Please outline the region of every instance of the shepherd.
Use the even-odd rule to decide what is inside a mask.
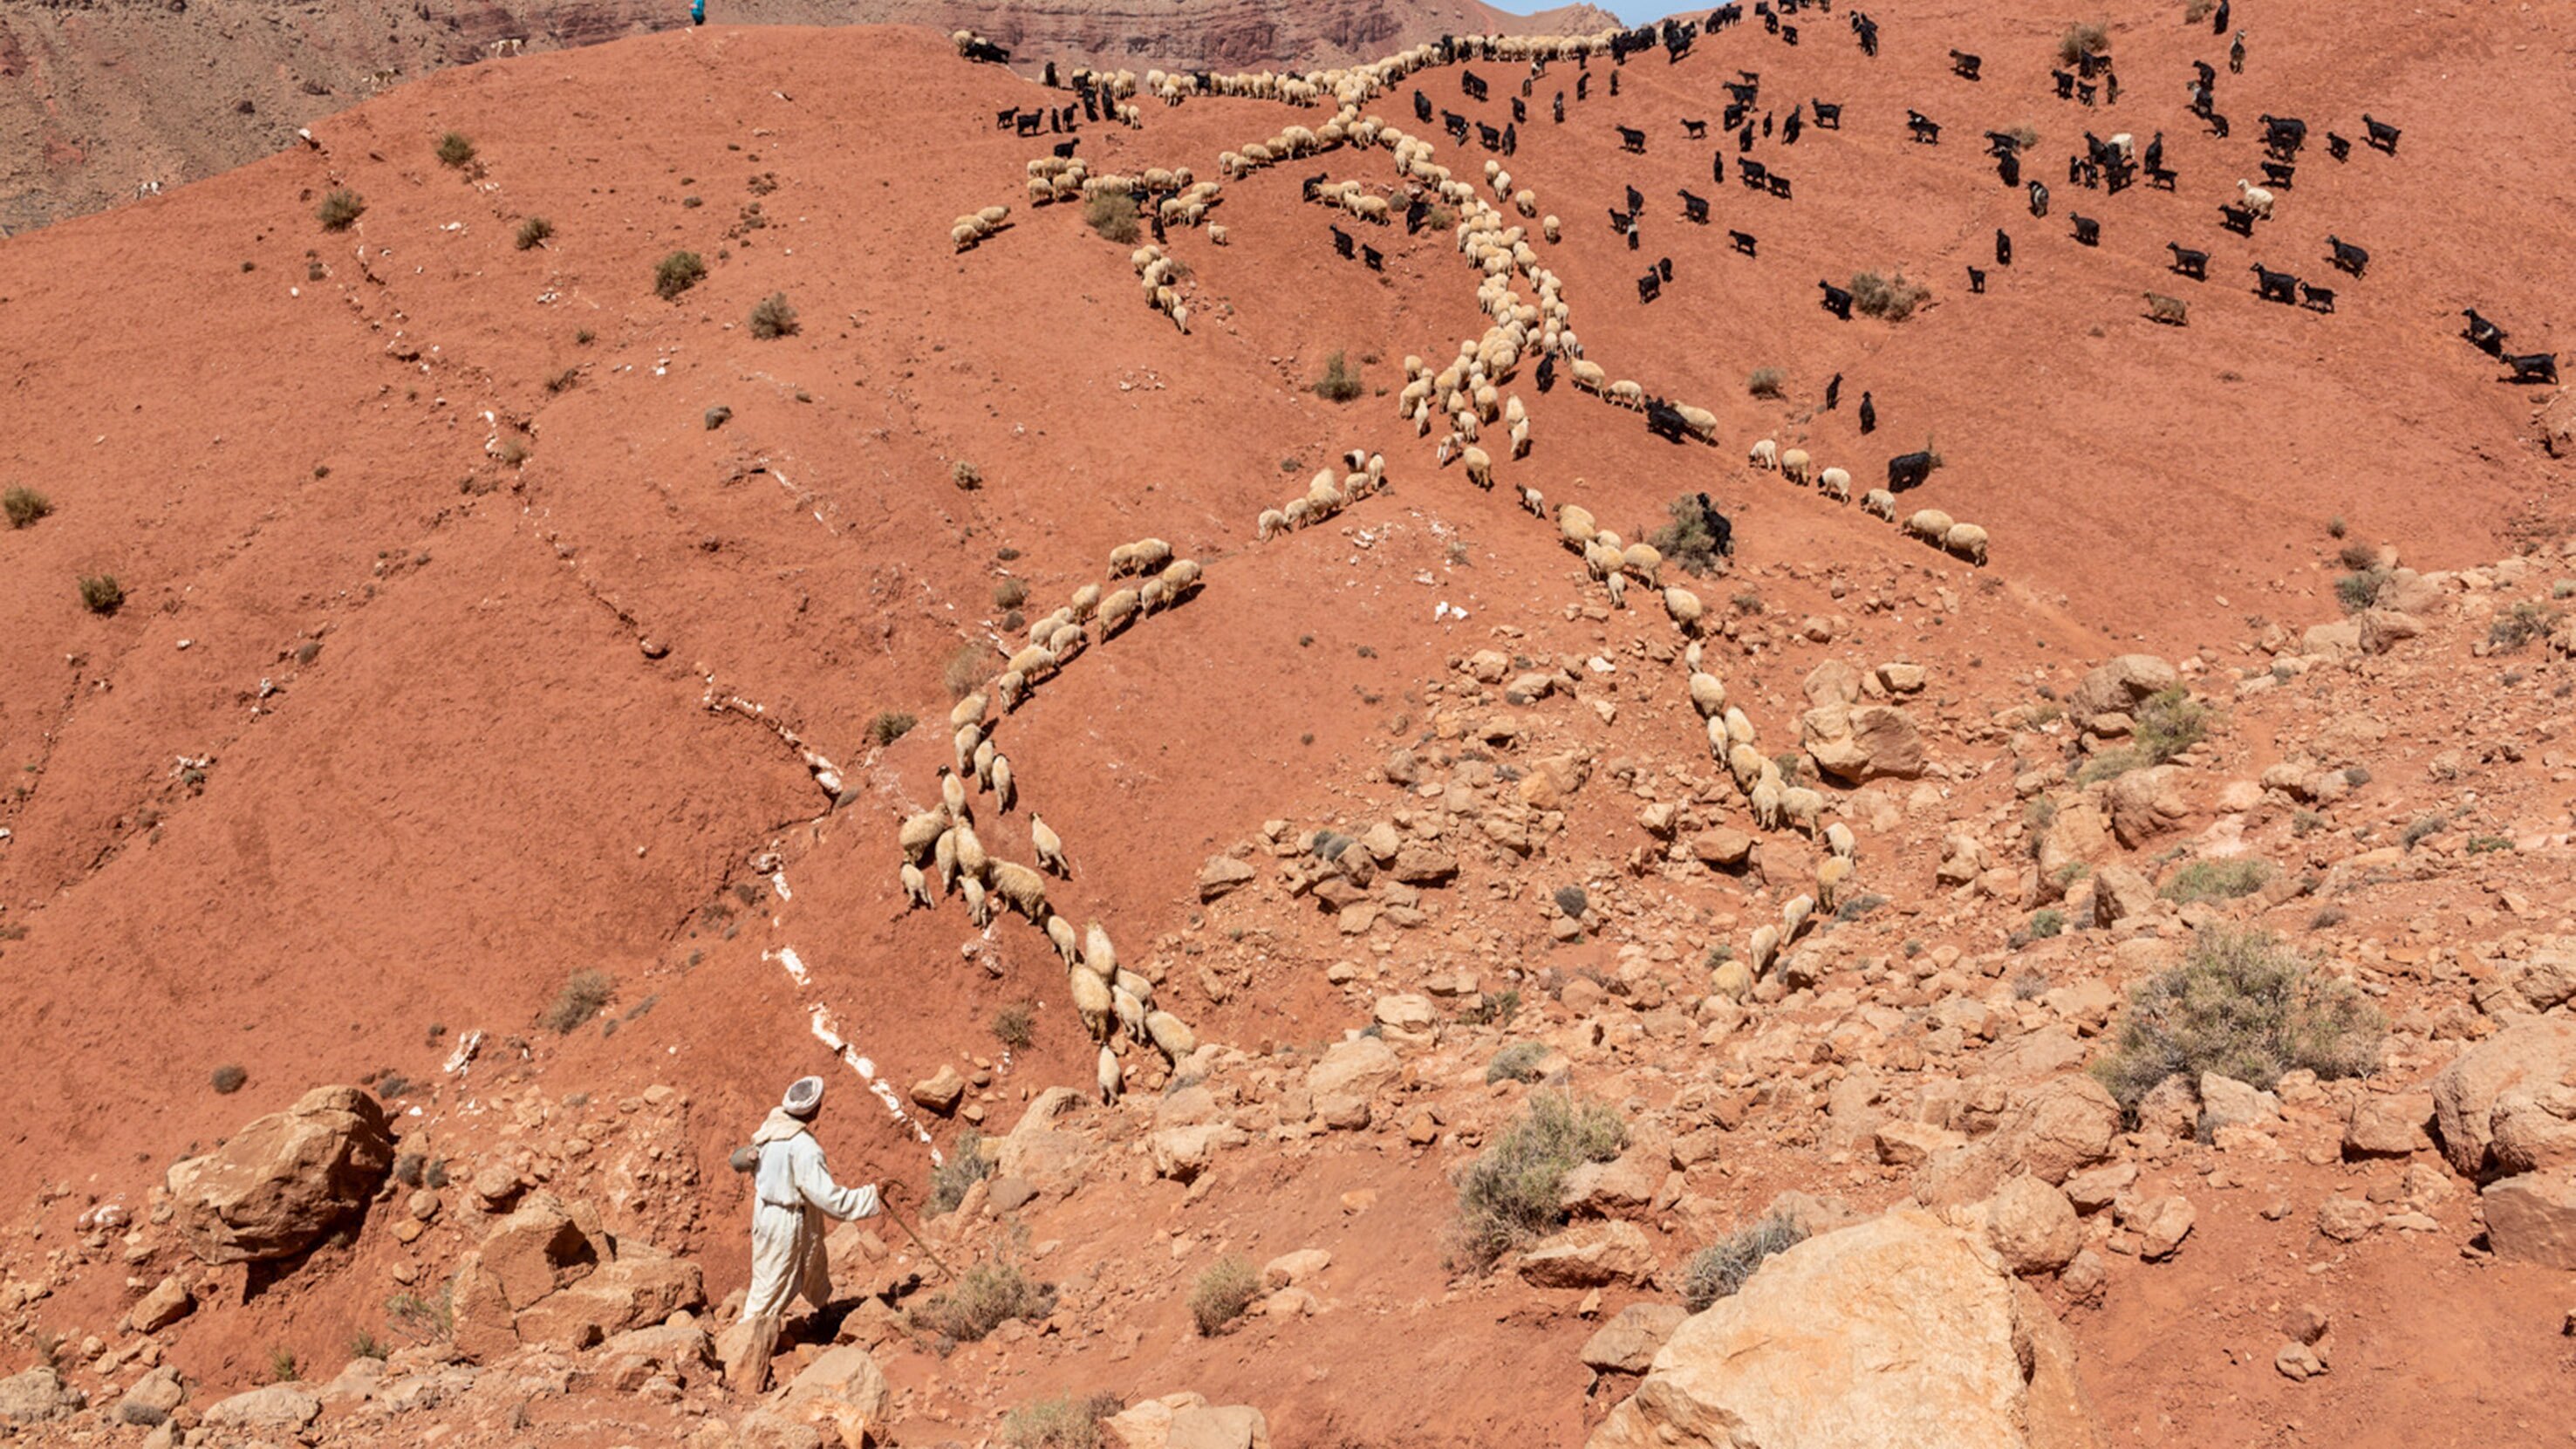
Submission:
[[[799,1295],[819,1311],[828,1304],[831,1291],[824,1219],[855,1220],[877,1215],[885,1195],[877,1185],[841,1187],[831,1179],[822,1146],[809,1131],[823,1101],[825,1082],[818,1076],[796,1079],[736,1158],[750,1157],[756,1180],[752,1226],[752,1277],[740,1320],[750,1335],[728,1377],[736,1393],[762,1393],[783,1315]]]
[[[706,0],[692,0],[691,7],[692,24],[702,26],[705,21]]]

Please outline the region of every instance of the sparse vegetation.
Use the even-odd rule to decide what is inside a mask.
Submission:
[[[2215,6],[2216,0],[2188,0],[2184,13],[2185,23],[2196,25],[2206,21]]]
[[[2335,590],[2338,601],[2346,612],[2359,612],[2373,606],[2389,577],[2389,570],[2372,567],[2340,576],[2336,581]]]
[[[2487,639],[2493,652],[2510,653],[2518,651],[2536,639],[2545,637],[2563,616],[2560,612],[2533,601],[2523,601],[2515,604],[2492,621]]]
[[[1717,569],[1719,558],[1715,538],[1708,528],[1705,513],[1700,507],[1695,493],[1678,494],[1668,505],[1669,523],[1651,532],[1647,541],[1668,561],[1695,575],[1705,575]]]
[[[1002,661],[993,647],[980,641],[969,641],[950,657],[943,669],[943,678],[952,700],[961,700],[994,674]]]
[[[2035,967],[2025,967],[2015,973],[2010,982],[2011,991],[2015,1001],[2032,1001],[2044,996],[2050,988],[2050,981],[2046,974]]]
[[[1088,198],[1084,207],[1084,220],[1103,238],[1122,245],[1132,245],[1140,235],[1135,206],[1125,194],[1105,191]]]
[[[1006,1048],[1013,1050],[1024,1050],[1033,1043],[1033,1008],[1030,1003],[1020,1002],[1007,1005],[997,1010],[990,1023],[990,1029],[994,1037]]]
[[[979,467],[971,462],[961,459],[953,462],[950,470],[952,484],[963,491],[975,491],[982,486],[984,479]]]
[[[2183,867],[2169,879],[2160,892],[2165,898],[2184,903],[2234,899],[2249,895],[2260,889],[2273,875],[2274,869],[2268,861],[2249,856],[2223,860],[2200,860]]]
[[[1365,390],[1358,368],[1349,364],[1343,351],[1336,351],[1327,360],[1323,376],[1312,387],[1317,395],[1336,402],[1346,402],[1356,398]]]
[[[53,513],[53,506],[48,496],[23,486],[13,486],[0,495],[0,509],[13,529],[22,529],[30,526]]]
[[[435,1299],[425,1299],[413,1293],[399,1293],[388,1299],[386,1305],[389,1332],[421,1344],[442,1341],[452,1336],[453,1320],[451,1299],[448,1290],[441,1290]],[[428,1180],[432,1186],[444,1186],[444,1173],[433,1173]]]
[[[2436,812],[2419,818],[2410,824],[2400,835],[2401,847],[2409,852],[2423,840],[2446,829],[2453,819],[2449,812]]]
[[[2077,782],[2084,785],[2112,778],[2130,771],[2167,763],[2204,739],[2211,725],[2211,710],[2191,697],[2187,689],[2179,686],[2153,695],[2139,705],[2133,716],[2131,744],[2097,754],[2077,772]]]
[[[281,1347],[272,1349],[269,1360],[270,1373],[273,1381],[281,1383],[295,1382],[299,1379],[300,1369],[296,1355],[290,1350]]]
[[[667,301],[676,299],[703,280],[707,274],[707,266],[697,253],[681,250],[668,254],[656,265],[655,280],[656,295]]]
[[[516,233],[515,244],[516,249],[522,251],[534,249],[546,243],[554,233],[553,223],[542,215],[528,217],[521,225]]]
[[[1521,1009],[1522,999],[1518,989],[1508,989],[1501,992],[1481,996],[1477,1002],[1459,1013],[1458,1019],[1463,1025],[1508,1025]]]
[[[1768,1258],[1805,1240],[1807,1233],[1798,1223],[1782,1214],[1760,1220],[1699,1251],[1690,1260],[1685,1271],[1683,1295],[1686,1311],[1700,1313],[1720,1300],[1735,1295]]]
[[[567,1035],[595,1017],[614,997],[615,981],[608,973],[597,970],[582,970],[569,978],[554,1000],[540,1017],[540,1024],[558,1034]]]
[[[2307,928],[2313,931],[2327,929],[2343,923],[2349,919],[2349,912],[2341,906],[2329,904],[2320,908],[2311,918]]]
[[[84,607],[94,614],[111,615],[123,604],[125,595],[117,579],[112,575],[81,575],[77,581],[78,592]]]
[[[2012,128],[2008,132],[2022,149],[2027,151],[2036,147],[2041,139],[2041,134],[2035,127],[2027,123],[2023,123]]]
[[[477,154],[475,146],[469,138],[457,131],[448,131],[442,135],[436,145],[435,154],[440,163],[452,169],[463,170],[473,164]]]
[[[1016,609],[1025,603],[1028,595],[1027,584],[1016,578],[1005,578],[995,586],[992,597],[995,607],[1005,609]]]
[[[1120,1412],[1124,1405],[1116,1394],[1100,1393],[1079,1401],[1068,1395],[1039,1400],[1010,1411],[1003,1419],[1000,1438],[1006,1449],[1100,1449],[1104,1442],[1099,1421]]]
[[[370,1359],[381,1360],[389,1356],[386,1348],[370,1331],[360,1330],[352,1335],[350,1343],[350,1355],[352,1359]]]
[[[1836,924],[1845,924],[1860,920],[1890,902],[1886,895],[1864,892],[1845,900],[1834,913],[1833,919]]]
[[[801,329],[796,311],[783,292],[774,292],[754,306],[748,318],[748,330],[755,339],[770,340],[794,334]]]
[[[221,1095],[229,1095],[241,1089],[247,1082],[247,1070],[236,1064],[226,1064],[215,1069],[210,1076],[210,1085],[215,1092]]]
[[[1889,277],[1867,271],[1853,274],[1849,286],[1854,308],[1861,313],[1894,323],[1906,320],[1931,295],[1929,287],[1910,280],[1900,271]]]
[[[2305,1068],[2326,1079],[2368,1075],[2379,1063],[2384,1027],[2380,1014],[2352,985],[2326,976],[2267,932],[2210,928],[2199,933],[2182,964],[2159,974],[2138,989],[2121,1021],[2117,1052],[2095,1063],[2095,1076],[2130,1110],[2150,1088],[2177,1072],[2194,1079],[2207,1070],[2268,1090],[2288,1071]]]
[[[989,1176],[991,1165],[983,1153],[980,1133],[971,1128],[959,1134],[945,1160],[933,1170],[923,1212],[924,1217],[939,1217],[955,1210],[973,1185]]]
[[[1190,1307],[1198,1332],[1203,1336],[1215,1336],[1242,1315],[1260,1293],[1260,1280],[1248,1260],[1228,1254],[1199,1275],[1191,1293]]]
[[[2109,43],[2107,24],[2096,21],[2071,24],[2061,35],[2058,50],[2059,59],[2063,64],[2074,65],[2086,55],[2103,51]]]
[[[1540,1065],[1549,1054],[1549,1048],[1539,1042],[1516,1042],[1502,1048],[1490,1061],[1485,1074],[1485,1081],[1489,1084],[1502,1080],[1537,1081],[1541,1077]]]
[[[1513,1249],[1562,1227],[1566,1215],[1559,1201],[1563,1179],[1576,1165],[1613,1159],[1625,1144],[1627,1131],[1613,1108],[1599,1103],[1578,1103],[1570,1092],[1534,1095],[1526,1112],[1458,1177],[1458,1217],[1455,1230],[1458,1257],[1481,1270]]]
[[[345,231],[361,217],[366,209],[366,204],[361,194],[349,189],[341,188],[330,191],[316,209],[316,219],[326,231],[336,232]]]
[[[916,1319],[943,1337],[959,1343],[980,1341],[1003,1323],[1014,1318],[1033,1321],[1043,1319],[1054,1310],[1054,1289],[1031,1279],[1017,1264],[998,1254],[980,1261],[963,1272],[951,1288],[930,1298],[916,1313]]]
[[[1751,395],[1758,398],[1775,399],[1782,397],[1785,383],[1785,374],[1781,369],[1774,367],[1762,367],[1754,370],[1748,377],[1747,388]]]
[[[2065,928],[2065,916],[2063,911],[2053,907],[2040,910],[2031,917],[2026,929],[2027,938],[2035,940],[2054,938],[2061,935]]]
[[[2335,515],[2328,520],[2327,529],[2330,536],[2339,540],[2345,537],[2348,527],[2346,519],[2341,515]],[[2194,4],[2201,4],[2203,0],[2194,0]]]
[[[866,738],[873,744],[880,747],[891,745],[913,729],[917,723],[915,715],[891,710],[884,710],[876,714],[865,729]]]
[[[1458,216],[1454,209],[1444,204],[1434,203],[1426,214],[1425,221],[1429,229],[1443,232],[1452,230],[1458,224]]]

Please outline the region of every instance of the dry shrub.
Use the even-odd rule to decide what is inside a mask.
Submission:
[[[1230,1254],[1205,1270],[1196,1281],[1190,1299],[1191,1311],[1199,1333],[1203,1336],[1215,1336],[1244,1313],[1261,1291],[1258,1276],[1246,1259]]]
[[[615,980],[608,973],[596,970],[585,970],[576,973],[568,980],[554,1001],[540,1017],[540,1024],[559,1034],[569,1034],[597,1015],[614,998]]]
[[[1556,1231],[1567,1219],[1560,1201],[1563,1178],[1579,1164],[1612,1160],[1626,1143],[1626,1130],[1613,1107],[1596,1103],[1578,1103],[1570,1093],[1546,1092],[1533,1097],[1524,1115],[1458,1176],[1458,1216],[1454,1228],[1457,1257],[1481,1270],[1512,1249]]]
[[[1791,1218],[1775,1214],[1740,1230],[1696,1253],[1685,1270],[1684,1307],[1695,1314],[1738,1292],[1767,1258],[1806,1239],[1807,1232]]]
[[[2267,932],[2213,927],[2199,933],[2182,964],[2152,977],[2137,990],[2120,1024],[2118,1051],[2094,1064],[2094,1073],[2125,1108],[2132,1108],[2147,1091],[2177,1072],[2194,1081],[2206,1070],[2268,1090],[2288,1071],[2304,1068],[2328,1079],[2368,1075],[2378,1067],[2385,1028],[2379,1012],[2351,984],[2327,976]]]

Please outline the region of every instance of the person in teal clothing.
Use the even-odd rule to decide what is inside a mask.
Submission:
[[[691,9],[692,25],[704,25],[705,15],[706,0],[692,0]]]

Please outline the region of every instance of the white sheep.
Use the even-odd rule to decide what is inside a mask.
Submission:
[[[1754,443],[1748,451],[1748,463],[1752,466],[1768,470],[1776,470],[1778,466],[1778,446],[1775,440],[1766,438]]]
[[[1140,999],[1113,983],[1112,993],[1114,1013],[1131,1038],[1141,1044],[1149,1040],[1146,1023],[1149,1010]]]
[[[1688,692],[1695,708],[1704,719],[1720,716],[1726,708],[1726,691],[1722,680],[1713,675],[1694,671],[1688,678]]]
[[[965,819],[968,812],[968,797],[965,785],[957,773],[942,765],[938,771],[943,802],[948,818],[952,821]]]
[[[991,766],[998,753],[992,742],[987,738],[976,746],[973,763],[975,776],[981,788],[991,789]]]
[[[1030,830],[1033,852],[1040,868],[1052,869],[1061,876],[1070,878],[1069,865],[1064,855],[1062,838],[1035,813],[1030,816]]]
[[[962,877],[979,881],[983,879],[989,867],[989,857],[969,822],[962,820],[952,828],[951,834],[955,837],[955,855],[956,867]]]
[[[1070,604],[1072,620],[1076,622],[1087,622],[1096,614],[1103,590],[1101,584],[1086,584],[1074,592]]]
[[[1604,578],[1604,585],[1613,606],[1624,610],[1627,579],[1624,574],[1613,573]]]
[[[1823,493],[1839,502],[1849,503],[1851,477],[1848,471],[1838,466],[1825,467],[1817,476],[1817,485]]]
[[[1884,489],[1871,489],[1864,494],[1861,505],[1864,511],[1884,519],[1892,523],[1896,521],[1896,499],[1891,491]]]
[[[1256,532],[1257,541],[1268,541],[1278,534],[1289,531],[1290,525],[1287,515],[1279,509],[1266,509],[1258,516]]]
[[[1123,1089],[1123,1078],[1120,1064],[1113,1050],[1104,1044],[1099,1051],[1096,1070],[1096,1088],[1104,1106],[1115,1105]]]
[[[996,860],[991,865],[992,892],[1035,924],[1047,918],[1047,902],[1045,880],[1037,871],[1016,862]]]
[[[1782,792],[1782,811],[1791,824],[1803,829],[1812,841],[1822,834],[1821,816],[1825,800],[1821,793],[1808,787],[1796,786]]]
[[[917,864],[907,861],[901,866],[900,875],[903,888],[910,902],[932,907],[935,903],[928,889],[926,878]]]
[[[1697,633],[1704,617],[1704,606],[1695,594],[1678,586],[1667,586],[1663,592],[1668,612],[1685,633]]]
[[[1987,532],[1982,526],[1966,523],[1954,523],[1943,535],[1943,545],[1947,551],[1980,566],[1986,565],[1989,543]]]
[[[1026,690],[1026,676],[1018,672],[1005,670],[991,681],[992,690],[998,707],[1007,715],[1013,711]]]
[[[1840,902],[1840,890],[1853,873],[1853,863],[1848,859],[1834,854],[1819,863],[1816,878],[1816,898],[1821,908],[1829,913],[1837,909]]]
[[[1134,588],[1122,588],[1104,598],[1100,610],[1101,634],[1104,639],[1110,637],[1130,622],[1137,612],[1139,604],[1139,595]]]
[[[1750,793],[1750,803],[1757,826],[1764,830],[1778,829],[1781,807],[1781,793],[1767,778],[1757,779]]]
[[[942,895],[953,888],[957,871],[956,850],[956,828],[952,827],[941,833],[936,842],[933,853],[934,870],[939,879]]]
[[[1468,480],[1482,488],[1490,489],[1493,485],[1492,462],[1489,455],[1479,448],[1471,445],[1464,449],[1462,455]]]
[[[1779,470],[1788,481],[1804,487],[1810,480],[1810,456],[1805,450],[1793,447],[1781,452],[1778,459]]]
[[[1225,224],[1211,223],[1206,228],[1209,239],[1213,245],[1224,246],[1228,244],[1229,233]]]
[[[984,886],[976,877],[970,874],[962,876],[960,883],[970,921],[979,929],[991,924],[991,912]]]
[[[956,756],[956,773],[961,776],[974,773],[975,751],[983,741],[983,733],[979,725],[970,724],[960,728],[952,738]]]
[[[1748,948],[1751,970],[1756,976],[1766,971],[1776,956],[1781,934],[1778,926],[1767,924],[1753,931]]]
[[[1598,530],[1593,515],[1586,509],[1578,505],[1567,503],[1559,507],[1557,517],[1561,536],[1565,541],[1579,549],[1592,540]]]
[[[1077,935],[1069,922],[1059,915],[1049,915],[1044,928],[1047,936],[1068,968],[1075,968],[1079,962],[1079,944]]]
[[[1113,978],[1117,968],[1116,952],[1108,934],[1097,920],[1087,923],[1082,961],[1084,968],[1105,981]]]
[[[1810,920],[1816,903],[1812,896],[1801,894],[1784,903],[1782,912],[1783,940],[1794,940],[1803,926]]]
[[[1730,735],[1726,753],[1728,767],[1739,789],[1749,793],[1762,776],[1764,767],[1769,763],[1751,746],[1732,742]],[[1712,721],[1722,727],[1723,719]]]
[[[996,798],[996,809],[1006,814],[1016,802],[1015,776],[1007,756],[997,753],[993,759],[991,775],[991,786]]]
[[[1836,821],[1826,827],[1825,837],[1832,854],[1847,860],[1856,859],[1856,836],[1848,825],[1840,821]]]
[[[1730,705],[1725,708],[1723,715],[1730,738],[1737,743],[1750,746],[1756,743],[1756,731],[1750,719],[1741,708]]]
[[[968,694],[952,708],[950,719],[952,729],[980,722],[987,709],[987,697],[981,690]]]
[[[2252,185],[2248,180],[2240,178],[2236,184],[2244,209],[2257,218],[2268,220],[2272,218],[2274,197],[2270,190]]]
[[[1945,512],[1935,509],[1922,509],[1910,515],[1903,525],[1903,530],[1909,535],[1922,539],[1936,547],[1943,547],[1947,535],[1955,521]]]
[[[927,859],[930,851],[949,826],[951,819],[943,810],[928,810],[906,817],[899,829],[899,845],[906,859],[915,863]]]
[[[1196,1037],[1188,1026],[1168,1011],[1157,1010],[1149,1013],[1145,1024],[1152,1041],[1174,1065],[1196,1050]]]
[[[1658,576],[1663,561],[1661,553],[1650,544],[1640,542],[1628,545],[1622,552],[1622,567],[1650,587],[1660,587]]]
[[[1094,1041],[1106,1044],[1111,1036],[1114,1004],[1111,988],[1104,979],[1087,970],[1077,967],[1068,971],[1068,985],[1079,1016]]]

